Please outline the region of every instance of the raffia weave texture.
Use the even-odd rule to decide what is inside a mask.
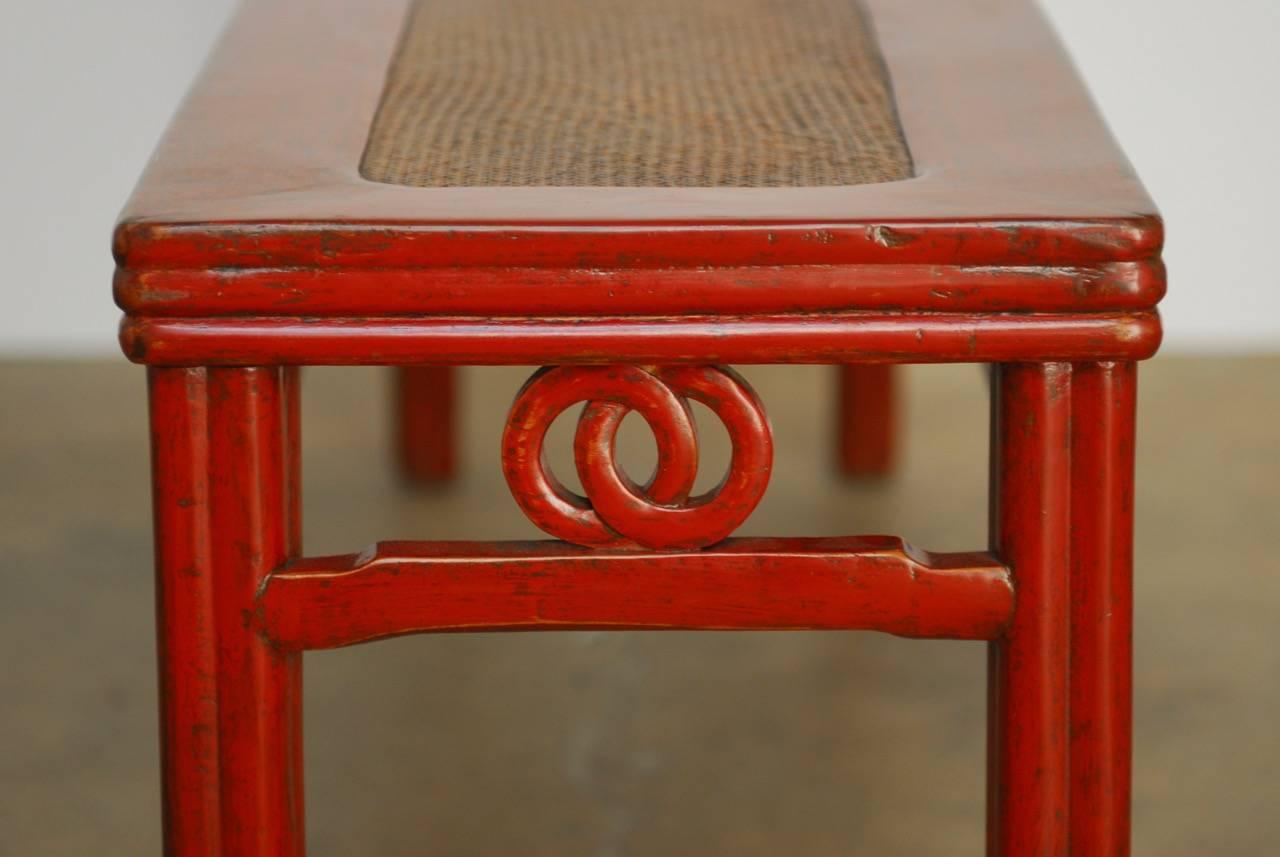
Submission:
[[[390,71],[361,165],[362,176],[374,181],[422,187],[509,186],[747,187],[853,185],[910,178],[911,163],[878,49],[856,0],[415,0]]]

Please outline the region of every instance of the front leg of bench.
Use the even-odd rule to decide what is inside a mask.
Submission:
[[[990,649],[988,737],[988,855],[1072,855],[1076,857],[1120,857],[1129,853],[1131,715],[1132,543],[1135,367],[1127,362],[1092,363],[1007,364],[997,367],[993,389],[992,428],[991,547],[1012,572],[1017,601],[1012,622]]]
[[[1000,365],[996,370],[992,398],[992,426],[990,539],[992,551],[1012,570],[1016,595],[1014,616],[1004,635],[989,648],[987,854],[991,857],[1061,857],[1066,854],[1069,768],[1068,723],[1069,624],[1068,616],[1071,474],[1069,454],[1071,417],[1071,366],[1065,363]]]
[[[1129,853],[1130,822],[1132,705],[1132,591],[1136,365],[1125,361],[1075,365],[1072,380],[1072,512],[1070,735],[1071,772],[1070,835],[1072,857],[1120,857]]]
[[[280,651],[251,629],[254,600],[267,574],[299,551],[297,370],[272,368],[152,368],[149,373],[156,543],[165,853],[171,857],[301,857],[304,847],[301,751],[301,653]]]

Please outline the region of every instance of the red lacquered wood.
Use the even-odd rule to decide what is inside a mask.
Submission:
[[[187,319],[127,318],[121,329],[121,345],[133,361],[157,365],[267,365],[316,363],[350,365],[458,364],[485,365],[560,363],[730,363],[981,362],[1027,360],[1144,359],[1156,351],[1162,334],[1157,314],[1150,312],[1125,314],[1021,315],[877,314],[863,313],[791,316],[501,320],[476,318],[329,319]]]
[[[456,468],[456,369],[446,366],[404,366],[397,369],[395,375],[395,426],[399,465],[403,474],[412,481],[424,484],[432,484],[452,479]]]
[[[290,558],[302,556],[303,548],[302,509],[302,478],[303,474],[301,409],[302,367],[282,367],[280,371],[283,397],[284,445],[287,534],[286,554]],[[291,817],[289,821],[292,829],[299,832],[296,848],[297,857],[305,854],[305,785],[304,766],[302,657],[289,658],[286,668],[288,683],[285,694],[284,719],[293,744],[287,750],[291,763],[289,788]]]
[[[515,501],[536,525],[558,538],[580,545],[611,546],[626,544],[627,540],[603,521],[586,498],[569,491],[545,466],[543,448],[546,432],[559,414],[578,402],[600,399],[615,402],[642,415],[654,434],[658,460],[653,477],[640,490],[656,503],[673,504],[687,500],[697,474],[697,445],[692,413],[678,393],[653,373],[632,365],[595,367],[547,367],[534,374],[515,397],[502,437],[502,468]]]
[[[724,425],[732,447],[727,471],[714,488],[674,505],[653,502],[627,478],[615,460],[614,442],[627,408],[611,401],[590,401],[581,415],[575,439],[575,459],[583,487],[595,510],[610,527],[639,545],[665,549],[703,547],[723,540],[747,519],[762,498],[771,474],[773,451],[771,430],[761,402],[747,382],[731,368],[710,366],[673,366],[657,368],[655,374],[682,398],[702,402]]]
[[[163,368],[151,372],[167,851],[181,856],[301,854],[300,650],[417,631],[525,628],[873,628],[914,636],[998,638],[991,651],[989,852],[994,855],[1050,855],[1073,854],[1124,854],[1127,843],[1133,362],[1159,346],[1162,223],[1038,13],[1028,0],[867,0],[918,175],[902,182],[823,188],[408,188],[363,181],[356,171],[408,0],[367,0],[353,16],[349,0],[252,0],[244,4],[164,140],[115,232],[116,299],[128,314],[120,339],[131,359]],[[296,373],[275,367],[318,363],[429,366],[496,364],[857,363],[864,377],[885,377],[881,363],[1002,362],[993,410],[992,549],[996,554],[925,556],[890,540],[731,540],[710,551],[590,550],[559,545],[384,545],[379,554],[286,562],[301,551]],[[607,465],[619,404],[594,403],[577,441],[602,518],[634,518],[638,492]],[[697,452],[671,417],[670,474],[648,488],[650,503],[681,508]],[[849,452],[887,460],[864,440]]]
[[[274,573],[260,596],[255,619],[276,645],[290,650],[328,648],[407,633],[451,631],[653,628],[657,629],[873,629],[911,637],[992,639],[1007,626],[1014,603],[1006,569],[987,554],[934,554],[913,550],[894,537],[829,539],[731,539],[715,550],[674,552],[610,551],[575,547],[556,542],[384,542],[366,554],[302,559]]]
[[[838,462],[844,474],[855,477],[878,477],[886,475],[893,469],[896,443],[897,403],[894,380],[896,372],[892,366],[879,364],[850,364],[838,368],[837,418],[836,431]]]
[[[918,177],[905,181],[848,187],[786,188],[409,188],[361,180],[357,169],[406,7],[406,0],[367,0],[354,17],[346,0],[284,0],[245,3],[166,135],[121,222],[116,249],[125,268],[334,267],[400,268],[481,265],[611,269],[648,259],[650,267],[735,267],[764,264],[822,264],[830,258],[951,265],[1046,265],[1147,259],[1159,250],[1160,226],[1154,210],[1041,16],[1027,0],[939,3],[934,0],[870,0],[867,5],[888,69]],[[1037,310],[1037,287],[1028,281],[1021,308]]]
[[[1072,386],[1072,465],[1071,680],[1070,690],[1071,752],[1070,839],[1072,857],[1122,857],[1129,854],[1132,704],[1132,590],[1134,434],[1137,371],[1132,363],[1100,363],[1074,366]]]
[[[301,385],[302,371],[301,367],[292,366],[281,369],[283,405],[283,417],[285,425],[285,446],[286,500],[288,512],[288,544],[287,549],[289,556],[300,556],[302,549],[302,517],[301,513],[302,461]]]
[[[293,489],[288,443],[293,433],[286,416],[292,409],[282,371],[275,369],[208,369],[209,505],[214,601],[213,629],[217,640],[217,702],[222,854],[244,857],[300,857],[304,853],[299,752],[298,654],[279,651],[255,633],[248,622],[259,589],[269,572],[283,563],[296,536],[289,499]]]
[[[772,467],[772,437],[762,404],[746,382],[729,367],[673,366],[646,369],[629,365],[589,367],[563,366],[539,371],[517,394],[502,438],[503,469],[514,497],[531,520],[544,531],[574,544],[602,546],[636,545],[661,549],[704,547],[724,539],[748,517],[763,495]],[[690,498],[697,471],[697,438],[688,398],[704,403],[724,423],[733,447],[728,472],[713,490]],[[657,470],[647,484],[640,486],[623,473],[614,455],[616,433],[625,415],[635,409],[653,429],[658,452]],[[575,463],[586,497],[569,492],[546,468],[543,450],[544,436],[555,418],[569,406],[586,400],[575,435]]]
[[[164,849],[168,857],[221,857],[217,712],[218,676],[213,602],[214,588],[210,550],[206,371],[202,369],[151,369],[149,375],[156,582]]]
[[[993,552],[1012,569],[1018,602],[1007,635],[990,646],[987,853],[994,857],[1064,857],[1067,846],[1068,781],[1068,603],[1070,483],[1071,366],[1059,363],[1042,364],[1006,364],[997,368],[993,392],[992,435],[991,543]]]
[[[172,269],[164,268],[119,268],[115,280],[116,302],[130,314],[163,316],[284,315],[340,316],[425,314],[512,317],[527,315],[625,315],[799,312],[914,309],[942,312],[991,312],[1024,310],[1032,293],[1035,307],[1044,312],[1137,310],[1153,306],[1164,293],[1165,275],[1160,259],[1066,265],[1020,265],[1013,247],[1002,265],[966,264],[967,245],[954,247],[954,265],[919,264],[888,259],[878,264],[834,263],[782,265],[771,255],[750,266],[712,268],[680,255],[680,243],[669,244],[670,257],[646,259],[622,254],[630,266],[619,268],[617,259],[602,259],[599,268],[494,267],[511,244],[498,244],[486,235],[474,240],[492,255],[475,258],[478,267],[333,268],[329,267]],[[899,226],[894,240],[909,246],[917,234]],[[582,259],[556,260],[576,267]],[[583,236],[584,247],[601,241]],[[928,241],[928,231],[922,228],[920,241]],[[693,267],[652,267],[656,263]]]
[[[1064,300],[1060,288],[1075,277],[1082,301],[1070,304],[1077,309],[1102,309],[1088,301],[1114,289],[1091,290],[1088,283],[1098,280],[1154,299],[1163,287],[1164,275],[1158,259],[1164,235],[1158,215],[1132,213],[1102,220],[1012,217],[991,219],[962,216],[954,221],[884,216],[850,220],[847,212],[821,220],[753,218],[726,213],[713,217],[646,220],[604,213],[622,198],[659,197],[653,188],[468,188],[462,194],[474,201],[484,199],[494,215],[485,221],[411,220],[389,225],[359,221],[360,191],[377,186],[360,179],[360,188],[327,204],[344,206],[342,218],[247,225],[212,221],[161,223],[127,214],[139,210],[142,198],[135,196],[117,230],[114,251],[123,271],[173,271],[173,286],[183,271],[229,268],[228,277],[242,271],[251,283],[274,267],[286,278],[273,282],[289,287],[289,270],[316,270],[316,284],[358,271],[389,270],[398,288],[410,287],[404,270],[422,271],[427,283],[463,287],[468,300],[480,298],[479,285],[494,278],[530,288],[556,281],[536,273],[551,270],[569,281],[594,273],[606,289],[612,276],[638,271],[669,277],[668,284],[699,287],[697,296],[714,302],[721,287],[737,296],[768,268],[799,275],[799,283],[813,285],[815,272],[832,266],[837,280],[870,275],[870,283],[846,283],[844,296],[854,302],[885,288],[875,281],[885,271],[889,284],[906,282],[923,299],[922,273],[937,279],[930,290],[956,286],[1000,283],[1009,290],[1022,286],[1017,305],[1049,311],[1038,304],[1040,273],[1059,287],[1046,290]],[[861,203],[886,202],[885,188],[896,194],[919,185],[914,180],[847,188],[661,189],[661,196],[700,195],[726,207],[750,202],[800,205],[836,195],[867,195]],[[591,201],[601,205],[600,219],[567,220],[556,203]],[[395,195],[427,206],[438,193],[453,194],[460,189],[391,188]],[[965,205],[974,213],[990,202],[971,190]],[[466,289],[460,279],[474,269],[481,282]],[[739,270],[749,278],[734,289],[727,275]],[[532,205],[542,209],[540,216],[519,219],[518,213]],[[1012,300],[1015,293],[995,287],[991,294]],[[239,280],[205,279],[203,283],[225,285]],[[689,296],[672,295],[668,299],[686,304]],[[443,268],[464,269],[450,277]],[[692,272],[706,267],[701,280]],[[294,294],[301,304],[310,296]]]

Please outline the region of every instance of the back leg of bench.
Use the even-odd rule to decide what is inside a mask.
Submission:
[[[836,436],[838,464],[843,473],[852,477],[878,477],[890,474],[895,460],[896,400],[894,366],[886,364],[851,364],[838,367],[838,387]]]
[[[409,481],[421,484],[431,484],[450,480],[455,473],[456,455],[455,418],[456,370],[447,366],[408,366],[395,369],[395,413],[394,424],[397,435],[398,462],[401,472]]]
[[[428,484],[449,480],[455,474],[455,431],[456,372],[452,367],[410,366],[396,369],[395,391],[397,444],[400,470],[411,481]],[[891,471],[895,459],[896,389],[893,367],[888,364],[840,365],[837,408],[837,456],[841,471],[850,476],[885,476]]]

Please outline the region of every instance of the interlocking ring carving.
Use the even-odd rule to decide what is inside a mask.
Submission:
[[[770,475],[773,451],[770,427],[758,396],[736,372],[724,366],[565,366],[541,369],[519,390],[503,436],[503,470],[514,497],[528,517],[548,534],[579,545],[603,547],[639,546],[656,549],[700,548],[724,539],[746,519],[762,497]],[[703,403],[724,422],[733,447],[728,473],[715,489],[691,498],[698,462],[697,434],[688,399]],[[547,468],[543,452],[546,430],[562,411],[582,400],[588,403],[577,424],[574,446],[576,466],[586,498],[566,489]],[[658,454],[656,471],[648,482],[639,486],[624,473],[615,458],[615,435],[625,415],[633,410],[642,415],[654,433]]]

